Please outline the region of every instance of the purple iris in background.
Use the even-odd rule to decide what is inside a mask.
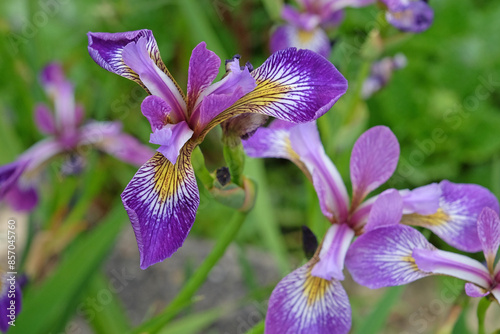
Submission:
[[[0,200],[5,200],[14,210],[23,211],[33,210],[39,200],[36,189],[37,179],[44,166],[53,158],[64,153],[77,153],[80,148],[91,145],[124,161],[136,165],[140,165],[146,161],[152,152],[148,147],[142,145],[133,137],[122,132],[121,123],[117,122],[101,122],[91,121],[86,124],[81,125],[83,117],[83,106],[75,104],[73,84],[65,79],[62,67],[58,64],[52,63],[45,67],[41,74],[41,82],[47,94],[54,104],[54,115],[46,104],[37,104],[35,111],[35,123],[40,131],[48,136],[31,147],[10,164],[0,166]],[[65,165],[75,170],[74,161]]]
[[[338,26],[344,18],[343,8],[348,7],[358,7],[365,6],[374,2],[374,0],[297,0],[300,9],[298,10],[289,5],[284,5],[281,15],[288,24],[279,26],[272,34],[270,41],[270,47],[272,52],[290,47],[295,47],[313,50],[328,59],[331,49],[330,41],[324,29]]]
[[[388,83],[391,78],[394,71],[402,68],[406,66],[407,60],[404,54],[399,53],[392,57],[386,57],[376,62],[372,65],[369,77],[363,82],[362,91],[362,96],[365,100],[370,97],[375,93],[382,89]]]
[[[174,80],[161,60],[156,42],[151,31],[141,30],[124,33],[89,33],[89,53],[95,62],[107,70],[137,82],[151,94],[142,103],[141,110],[150,122],[152,131],[150,142],[160,145],[155,155],[141,167],[122,194],[122,199],[134,229],[141,257],[141,268],[145,268],[170,256],[182,245],[193,224],[199,203],[199,195],[191,159],[192,151],[212,128],[234,116],[246,113],[262,114],[297,123],[310,121],[324,114],[347,90],[347,81],[329,61],[311,51],[291,48],[275,53],[253,72],[249,66],[240,67],[238,57],[226,62],[226,75],[218,82],[212,83],[218,74],[220,59],[202,42],[194,48],[190,60],[188,73],[187,94],[183,92]]]
[[[464,255],[440,250],[428,242],[420,232],[408,226],[400,225],[390,219],[384,227],[377,228],[359,237],[353,244],[348,254],[347,265],[355,280],[364,285],[373,288],[406,284],[423,277],[437,274],[453,276],[467,281],[465,288],[466,293],[472,297],[480,297],[492,294],[500,302],[500,265],[494,261],[500,245],[500,221],[498,217],[498,202],[483,200],[486,205],[477,217],[477,234],[479,238],[479,245],[484,254],[486,261],[486,265]],[[367,270],[362,267],[368,265],[371,269]]]
[[[477,249],[480,245],[478,235],[474,232],[477,215],[485,204],[495,205],[496,200],[490,192],[480,186],[454,184],[448,181],[424,186],[411,191],[390,189],[365,201],[367,195],[388,180],[396,168],[399,157],[399,145],[395,136],[386,126],[376,126],[366,131],[356,142],[351,153],[350,170],[352,185],[352,197],[349,202],[346,188],[338,171],[324,151],[315,123],[296,125],[281,121],[274,121],[268,128],[261,128],[248,140],[243,142],[247,154],[254,157],[275,157],[289,159],[299,166],[313,183],[319,198],[322,212],[332,223],[316,253],[310,261],[287,276],[278,284],[271,295],[266,322],[266,333],[347,333],[351,325],[351,311],[347,295],[339,281],[344,280],[343,269],[346,256],[355,252],[352,248],[357,242],[351,243],[355,235],[364,234],[356,240],[382,228],[390,222],[409,224],[427,227],[453,246],[468,249]],[[356,259],[363,264],[355,267],[346,265],[351,274],[361,277],[381,268],[363,254],[348,257]]]
[[[405,32],[419,33],[428,29],[433,21],[434,13],[431,7],[427,4],[427,0],[379,0],[387,6],[386,18],[389,23],[398,29]]]

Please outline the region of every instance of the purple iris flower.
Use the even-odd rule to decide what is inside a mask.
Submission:
[[[82,125],[83,109],[81,105],[75,104],[73,85],[65,79],[62,67],[58,64],[52,63],[45,67],[41,75],[41,82],[48,96],[53,100],[55,111],[54,115],[46,104],[37,104],[35,111],[35,121],[39,130],[49,136],[34,145],[18,157],[16,161],[0,167],[0,200],[4,200],[14,209],[20,211],[30,211],[36,206],[38,199],[36,188],[38,177],[45,164],[53,158],[64,153],[78,152],[80,148],[91,145],[120,159],[131,164],[140,165],[148,159],[152,151],[147,147],[142,145],[133,137],[123,133],[119,122],[100,122],[92,121]]]
[[[284,5],[281,13],[282,17],[287,23],[276,28],[271,37],[270,42],[270,47],[272,52],[290,47],[295,47],[313,50],[328,59],[331,49],[330,41],[324,29],[332,27],[338,26],[344,17],[343,8],[348,7],[360,7],[365,6],[374,2],[374,0],[297,0],[300,9],[298,10],[289,5]]]
[[[373,200],[364,201],[367,195],[385,182],[395,171],[399,156],[399,145],[395,136],[387,127],[379,126],[370,129],[360,136],[352,150],[350,168],[353,188],[351,201],[349,199],[346,188],[338,171],[323,149],[315,123],[297,125],[275,120],[268,128],[260,128],[244,145],[247,154],[254,157],[276,157],[290,159],[301,168],[313,183],[319,198],[321,209],[326,218],[332,223],[316,253],[310,261],[284,278],[276,287],[271,296],[266,321],[266,333],[347,333],[351,326],[351,310],[347,295],[340,282],[344,278],[343,271],[345,255],[355,234],[362,232],[374,204]]]
[[[402,68],[406,66],[407,60],[404,54],[399,53],[392,57],[386,57],[374,63],[372,66],[369,77],[363,82],[362,92],[362,96],[365,100],[370,97],[375,93],[382,89],[388,83],[391,78],[394,71]]]
[[[344,262],[352,258],[363,261],[363,265],[352,267],[347,261],[347,268],[352,274],[361,277],[372,270],[379,270],[379,266],[369,265],[373,258],[365,261],[362,253],[350,257],[357,242],[351,243],[355,235],[362,235],[358,239],[384,228],[390,222],[425,226],[454,246],[474,250],[480,247],[479,238],[474,231],[476,218],[484,204],[495,206],[496,200],[490,192],[480,186],[455,184],[446,181],[417,188],[411,191],[390,189],[377,196],[365,200],[367,195],[388,180],[395,170],[399,156],[399,145],[395,136],[386,126],[376,126],[363,133],[353,147],[350,164],[352,187],[352,197],[349,202],[346,188],[338,171],[324,151],[315,123],[296,125],[281,121],[274,121],[268,128],[261,128],[248,140],[243,142],[247,154],[254,157],[275,157],[289,159],[299,166],[313,183],[319,198],[322,212],[332,223],[316,253],[310,261],[284,278],[276,287],[271,295],[266,322],[266,333],[347,333],[351,325],[351,312],[347,295],[339,281],[344,279],[343,270]]]
[[[432,23],[434,18],[434,13],[431,7],[428,5],[426,0],[379,0],[387,6],[386,18],[389,23],[401,31],[408,32],[419,33],[428,29]]]
[[[150,120],[152,132],[150,142],[160,145],[156,154],[141,167],[122,194],[122,199],[133,226],[141,255],[140,262],[143,269],[172,255],[183,243],[193,224],[199,203],[199,195],[191,159],[192,151],[212,128],[234,116],[246,113],[262,114],[297,123],[310,121],[324,114],[347,90],[347,81],[329,61],[311,51],[291,48],[275,53],[256,69],[251,72],[249,66],[240,67],[238,57],[226,62],[226,74],[221,81],[212,83],[218,74],[220,60],[203,42],[194,47],[189,64],[187,94],[183,92],[174,80],[161,60],[156,42],[150,30],[140,30],[123,33],[89,33],[89,53],[96,63],[112,72],[137,82],[151,94],[141,105],[142,113]]]
[[[498,202],[493,202],[488,206],[484,207],[478,216],[476,227],[481,249],[485,255],[486,265],[464,255],[440,250],[428,242],[419,231],[408,226],[389,223],[386,227],[377,228],[359,237],[353,244],[348,254],[347,265],[355,280],[364,285],[373,288],[406,284],[418,279],[431,275],[447,275],[459,278],[468,282],[465,286],[466,293],[472,297],[482,297],[491,293],[497,301],[500,301],[500,265],[494,261],[500,245],[500,220],[498,216]],[[370,269],[362,268],[367,265]]]

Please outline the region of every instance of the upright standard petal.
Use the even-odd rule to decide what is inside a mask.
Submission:
[[[500,246],[500,220],[497,213],[493,210],[487,207],[485,207],[481,212],[478,219],[478,233],[479,237],[486,260],[488,268],[492,274],[493,273],[495,258]]]
[[[185,109],[184,94],[171,75],[162,61],[160,55],[156,42],[151,31],[146,29],[134,31],[122,33],[88,33],[88,51],[93,60],[100,66],[109,71],[134,81],[151,93],[149,88],[156,90],[157,95],[168,101],[176,113],[181,109]],[[123,53],[128,45],[127,52],[128,64],[125,60]],[[142,82],[140,76],[142,73],[147,82]],[[147,55],[153,62],[153,64],[146,58]],[[163,81],[163,86],[159,81]],[[151,87],[146,87],[148,83]],[[131,68],[131,65],[136,68]]]
[[[204,134],[221,122],[229,118],[242,113],[259,113],[296,123],[302,123],[314,120],[324,114],[345,92],[347,88],[347,81],[328,60],[309,50],[297,50],[293,47],[275,53],[265,61],[263,65],[251,72],[257,83],[256,88],[238,100],[232,106],[221,113],[205,128]]]
[[[314,266],[311,271],[311,275],[328,280],[334,279],[337,280],[343,280],[344,278],[343,272],[345,257],[348,249],[355,234],[355,232],[346,224],[333,224],[328,230],[322,244],[322,247],[319,254],[319,261]]]
[[[171,164],[162,154],[158,153],[141,167],[121,195],[123,203],[131,221],[136,237],[140,253],[140,267],[144,269],[171,256],[183,243],[193,224],[199,203],[199,195],[193,168],[190,161],[190,157],[193,147],[188,143],[182,149],[175,165]]]
[[[354,146],[352,151],[350,163],[350,169],[353,191],[353,195],[351,207],[356,208],[370,192],[380,186],[390,178],[396,169],[400,152],[399,144],[395,136],[390,129],[384,126],[377,126],[368,130],[359,137]]]
[[[206,88],[210,86],[217,76],[221,60],[215,53],[207,49],[205,42],[201,42],[193,49],[189,64],[187,90],[187,99],[188,105],[187,110],[193,110],[196,102],[199,96]]]
[[[54,118],[49,108],[44,104],[38,104],[35,108],[35,122],[38,128],[41,132],[45,134],[52,135],[56,133],[56,128]]]
[[[293,149],[307,168],[312,177],[313,184],[318,196],[323,214],[332,222],[341,223],[346,222],[349,212],[349,201],[347,191],[339,172],[324,151],[315,122],[300,124],[292,128],[290,134],[290,142]]]
[[[367,223],[364,227],[364,231],[365,233],[378,228],[396,225],[400,223],[403,213],[403,201],[397,190],[393,189],[389,189],[378,196],[373,205],[370,211]]]
[[[347,252],[346,261],[346,266],[355,281],[360,284],[373,289],[390,286],[394,286],[406,284],[429,275],[429,274],[419,269],[412,254],[415,249],[436,249],[425,238],[421,233],[410,227],[402,225],[378,228],[362,235],[356,239]]]
[[[292,272],[279,282],[271,294],[265,324],[265,334],[272,334],[344,334],[349,332],[351,325],[351,310],[346,292],[338,281],[328,281],[310,274],[312,264],[308,263]]]
[[[460,250],[468,252],[477,252],[483,249],[478,237],[477,228],[477,218],[484,207],[492,208],[495,212],[499,212],[499,206],[498,201],[494,195],[487,189],[478,185],[470,184],[455,184],[445,180],[439,184],[442,194],[440,198],[440,209],[435,213],[430,215],[410,214],[403,216],[402,223],[412,225],[425,227],[429,229],[450,245]]]

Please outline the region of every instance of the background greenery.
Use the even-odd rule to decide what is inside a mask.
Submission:
[[[399,139],[402,150],[399,168],[387,186],[411,188],[443,179],[481,184],[500,196],[500,42],[500,3],[493,1],[462,2],[445,0],[429,2],[435,11],[435,24],[423,34],[402,36],[384,23],[376,6],[346,10],[346,19],[339,30],[330,34],[336,42],[330,59],[349,80],[350,90],[330,112],[318,121],[326,150],[349,185],[349,153],[356,138],[369,127],[381,124],[389,126]],[[0,100],[0,164],[8,163],[42,137],[32,120],[35,103],[47,100],[38,81],[38,73],[49,61],[60,61],[76,88],[76,99],[85,106],[86,117],[101,120],[122,120],[125,130],[147,144],[150,126],[140,112],[140,104],[145,94],[136,84],[101,69],[88,55],[86,32],[91,31],[119,32],[147,28],[154,32],[163,60],[182,88],[186,85],[189,55],[194,46],[203,41],[224,60],[237,53],[257,67],[269,56],[268,41],[271,28],[279,21],[280,0],[177,0],[131,1],[10,0],[0,2]],[[42,262],[43,272],[27,288],[25,313],[39,315],[29,325],[25,317],[25,333],[61,330],[73,315],[74,308],[90,289],[99,289],[107,280],[100,273],[100,266],[109,253],[118,230],[129,228],[118,195],[137,169],[107,156],[89,152],[84,155],[88,164],[82,175],[60,178],[57,164],[52,164],[45,174],[41,192],[41,204],[28,220],[30,241],[39,232],[49,233],[54,241],[46,246],[45,253],[56,258],[53,268]],[[297,168],[284,160],[268,160],[264,163],[248,159],[246,172],[259,183],[258,202],[238,236],[238,244],[258,246],[273,257],[283,276],[303,259],[300,248],[300,226],[307,223],[319,237],[328,226],[319,209],[314,191]],[[387,87],[367,101],[359,103],[352,111],[347,105],[357,84],[356,78],[362,65],[361,48],[369,30],[374,26],[385,32],[390,41],[381,55],[393,55],[400,51],[408,57],[408,66],[396,72]],[[202,189],[202,202],[190,237],[217,238],[227,223],[231,210],[212,200],[210,194]],[[367,318],[354,313],[354,330],[373,331],[388,325],[385,320],[400,291],[389,289],[375,309],[377,313]],[[98,333],[124,332],[128,327],[119,302],[115,306],[100,314],[91,327]],[[217,130],[213,132],[202,147],[210,171],[224,164]],[[240,264],[247,272],[250,300],[265,300],[273,286],[257,287],[243,257]],[[180,327],[182,333],[196,332],[211,324],[221,313],[213,311],[198,327]],[[364,300],[353,292],[351,299],[354,309],[363,307]],[[459,321],[455,331],[467,332],[465,323]],[[92,250],[79,259],[78,248],[87,249]],[[39,327],[35,320],[44,322],[47,327]],[[194,326],[187,317],[186,324]]]

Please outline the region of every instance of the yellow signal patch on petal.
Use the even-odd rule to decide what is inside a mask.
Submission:
[[[432,226],[439,226],[444,224],[450,221],[450,216],[448,215],[440,208],[436,213],[430,215],[410,214],[404,215],[401,222],[407,225],[427,227]]]
[[[303,288],[304,288],[303,293],[307,300],[307,305],[310,306],[323,299],[328,288],[328,286],[332,284],[332,282],[319,277],[311,276],[311,270],[308,270],[305,282]]]

